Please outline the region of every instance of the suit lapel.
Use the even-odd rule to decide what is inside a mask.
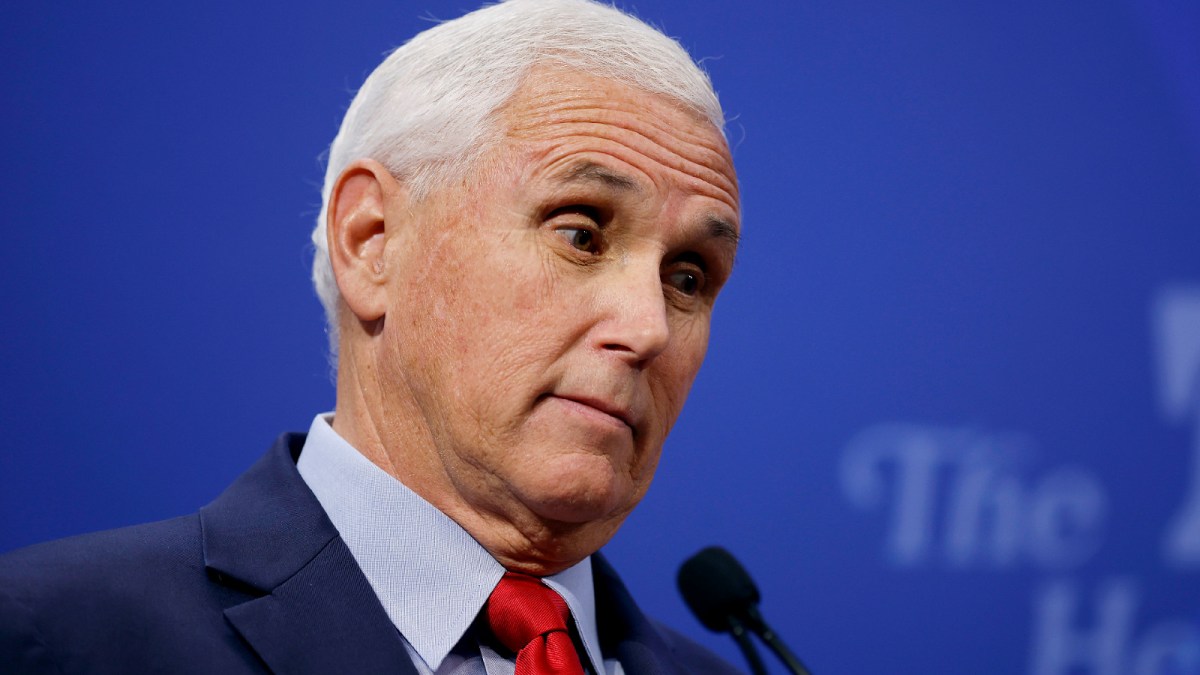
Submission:
[[[341,538],[294,467],[305,438],[299,434],[281,438],[270,452],[201,513],[206,566],[213,581],[252,594],[253,599],[227,607],[224,615],[272,672],[290,674],[343,672],[417,675],[400,637]]]
[[[229,608],[225,615],[275,673],[404,673],[416,675],[410,657],[404,648],[396,631],[340,538],[335,538],[308,564],[266,596]]]
[[[604,654],[618,659],[626,675],[688,675],[675,658],[671,649],[657,629],[640,610],[612,567],[598,552],[592,558],[592,564],[596,597],[597,622]]]

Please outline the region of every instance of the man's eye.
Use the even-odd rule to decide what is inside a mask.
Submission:
[[[691,296],[695,295],[701,290],[704,281],[703,277],[703,273],[696,270],[689,269],[676,271],[667,275],[666,280],[669,285],[675,288],[685,295]]]
[[[584,252],[594,253],[598,251],[598,243],[596,234],[593,230],[585,228],[565,227],[555,231],[566,240],[573,247]]]

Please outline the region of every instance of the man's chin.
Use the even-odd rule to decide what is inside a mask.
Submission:
[[[627,514],[632,507],[633,489],[627,478],[616,474],[606,462],[568,461],[556,471],[547,471],[517,493],[526,508],[541,520],[549,524],[558,523],[568,527],[603,523]]]
[[[556,489],[549,492],[541,492],[524,496],[523,501],[524,505],[541,520],[553,527],[557,524],[570,528],[602,523],[611,519],[619,513],[629,511],[621,508],[623,500],[607,491],[580,491]]]

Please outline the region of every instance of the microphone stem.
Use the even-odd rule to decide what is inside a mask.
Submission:
[[[729,616],[730,631],[735,641],[743,653],[750,667],[752,675],[768,675],[764,665],[745,627],[737,617]]]
[[[793,653],[787,647],[770,628],[763,625],[762,629],[759,633],[760,637],[794,675],[812,675],[798,657]]]

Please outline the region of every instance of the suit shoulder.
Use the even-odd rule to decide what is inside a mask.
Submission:
[[[77,613],[82,617],[113,616],[124,608],[140,608],[152,597],[168,592],[174,595],[203,579],[205,574],[198,516],[190,515],[169,520],[86,534],[34,545],[0,556],[0,590],[9,610],[16,602],[32,611],[65,617]]]
[[[86,534],[29,546],[0,556],[0,665],[13,666],[7,659],[21,657],[19,672],[32,671],[29,659],[52,658],[53,646],[105,640],[120,640],[121,629],[136,629],[163,620],[161,605],[155,603],[156,597],[177,599],[203,578],[204,558],[200,545],[198,517],[192,516]]]
[[[145,579],[148,573],[168,573],[173,569],[193,570],[203,567],[199,517],[194,514],[168,520],[85,534],[33,545],[0,555],[0,587],[16,591],[34,584],[41,589],[97,591],[94,587],[78,589],[83,585],[103,580],[106,584],[119,583],[121,578],[138,577]]]
[[[137,643],[133,636],[153,636],[178,623],[181,609],[190,612],[199,622],[219,611],[207,592],[198,516],[194,515],[159,522],[77,536],[27,547],[0,556],[0,672],[57,672],[63,661],[70,662],[80,654],[113,652],[114,646]]]

